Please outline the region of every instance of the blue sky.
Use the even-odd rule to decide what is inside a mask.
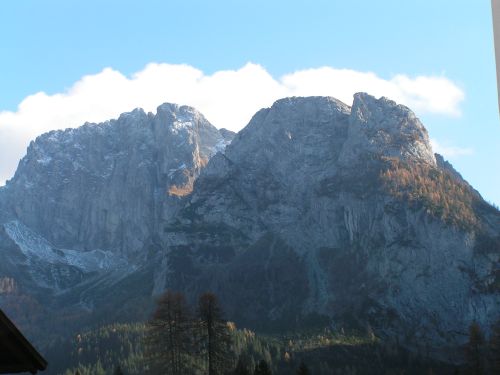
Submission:
[[[500,175],[497,171],[500,160],[500,127],[497,103],[490,0],[423,0],[410,2],[393,0],[225,1],[122,1],[110,0],[88,1],[19,1],[0,2],[0,111],[18,127],[31,128],[13,140],[9,139],[0,122],[0,146],[10,152],[9,145],[18,140],[24,150],[24,138],[48,129],[35,124],[39,111],[28,121],[17,123],[14,116],[21,111],[18,107],[28,96],[41,92],[50,97],[79,91],[83,76],[96,76],[95,80],[114,82],[119,73],[128,79],[151,63],[186,64],[207,76],[223,71],[239,71],[250,62],[254,64],[247,70],[262,77],[268,74],[277,80],[294,72],[326,67],[373,74],[382,80],[390,81],[396,76],[445,78],[464,93],[463,100],[456,100],[453,107],[461,113],[452,114],[442,110],[415,109],[418,115],[454,165],[488,200],[500,205]],[[0,151],[0,171],[9,158]],[[112,68],[107,74],[101,74],[105,68]],[[168,80],[161,82],[168,86]]]

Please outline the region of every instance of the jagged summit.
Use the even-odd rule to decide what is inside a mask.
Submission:
[[[351,163],[353,157],[370,154],[376,154],[388,157],[396,157],[406,161],[420,161],[435,166],[436,162],[427,131],[420,121],[410,109],[384,97],[377,99],[365,93],[354,94],[354,100],[349,121],[349,130],[348,139],[344,147],[344,163]]]
[[[199,129],[207,128],[213,130],[214,126],[208,122],[204,116],[199,111],[192,107],[170,103],[164,103],[157,107],[157,112],[154,114],[150,112],[146,113],[143,108],[136,108],[129,112],[125,112],[119,115],[117,119],[113,119],[98,123],[85,122],[83,125],[76,128],[69,128],[62,130],[52,130],[37,137],[34,141],[30,142],[30,146],[39,143],[45,143],[50,142],[63,144],[74,141],[74,137],[82,134],[92,132],[99,133],[105,131],[117,131],[117,128],[124,127],[128,130],[142,126],[162,128],[170,128],[176,130],[183,126],[189,127],[192,126]],[[228,134],[233,132],[224,129]]]
[[[333,168],[351,168],[365,164],[367,159],[380,158],[396,158],[406,162],[424,163],[436,168],[436,161],[426,129],[410,109],[385,98],[377,99],[365,93],[356,93],[351,107],[332,97],[295,97],[280,99],[270,107],[257,112],[246,127],[238,133],[226,153],[227,158],[256,164],[265,163],[278,164],[282,158],[290,165],[300,170],[300,166],[315,164],[315,159],[320,159]],[[284,170],[284,165],[276,165],[275,170]],[[288,163],[296,159],[296,163]],[[294,172],[287,170],[286,174]]]

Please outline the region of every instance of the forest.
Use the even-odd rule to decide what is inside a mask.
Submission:
[[[71,339],[53,341],[46,354],[49,361],[49,373],[65,375],[171,374],[216,375],[319,374],[349,375],[388,374],[497,374],[500,370],[500,324],[494,325],[490,339],[486,339],[483,329],[475,322],[470,326],[469,341],[463,348],[463,363],[455,365],[435,360],[430,352],[418,352],[406,349],[395,340],[385,337],[380,337],[369,327],[363,331],[329,327],[278,334],[257,333],[249,329],[237,327],[234,322],[225,321],[222,307],[214,294],[206,293],[200,296],[197,306],[189,306],[182,293],[167,291],[157,301],[155,312],[147,322],[130,324],[114,324],[74,335]]]

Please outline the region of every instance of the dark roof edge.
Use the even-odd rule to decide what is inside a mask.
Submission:
[[[2,323],[13,333],[16,338],[20,343],[28,352],[36,362],[35,364],[38,370],[42,371],[47,368],[48,363],[38,352],[33,346],[24,336],[11,320],[6,316],[4,312],[0,308],[0,323]]]

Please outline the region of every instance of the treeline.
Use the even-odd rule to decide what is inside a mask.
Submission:
[[[218,374],[222,375],[259,374],[371,375],[376,374],[454,374],[456,368],[407,351],[395,342],[382,342],[371,332],[332,331],[329,327],[320,330],[278,335],[260,335],[248,329],[237,329],[234,323],[224,320],[222,309],[215,295],[208,293],[201,296],[195,306],[189,306],[181,293],[167,292],[158,299],[156,311],[146,324],[118,324],[107,326],[91,332],[77,334],[72,340],[56,342],[47,354],[50,363],[48,374],[79,375],[191,374],[195,375]]]
[[[215,375],[271,375],[275,366],[280,362],[282,353],[280,346],[269,342],[265,343],[257,339],[252,331],[244,330],[238,333],[234,323],[225,320],[222,308],[216,295],[212,293],[205,293],[200,296],[197,304],[194,308],[188,305],[183,294],[176,292],[168,291],[159,298],[157,306],[152,318],[146,325],[144,341],[144,358],[146,362],[146,372],[152,374],[183,375],[196,375],[200,374]],[[301,363],[297,370],[297,374],[310,374],[306,364]]]
[[[73,349],[69,349],[67,342],[56,342],[48,356],[55,365],[48,371],[66,375],[149,374],[187,374],[199,375],[246,374],[265,375],[273,373],[281,359],[283,350],[278,340],[257,337],[255,333],[247,329],[237,330],[235,324],[224,319],[222,309],[216,296],[211,293],[201,294],[196,308],[189,307],[183,294],[167,291],[157,300],[157,307],[151,319],[146,324],[120,324],[104,327],[95,332],[76,335]],[[306,365],[302,363],[297,369],[298,373],[308,374]],[[288,354],[287,362],[293,362]],[[290,339],[290,346],[295,344]],[[71,362],[79,364],[71,366]]]
[[[144,358],[143,343],[146,331],[144,323],[136,324],[113,324],[91,331],[77,334],[69,340],[55,340],[44,353],[49,363],[48,374],[62,374],[73,375],[77,373],[81,375],[102,375],[113,374],[115,368],[122,367],[125,374],[145,374],[147,364]]]

